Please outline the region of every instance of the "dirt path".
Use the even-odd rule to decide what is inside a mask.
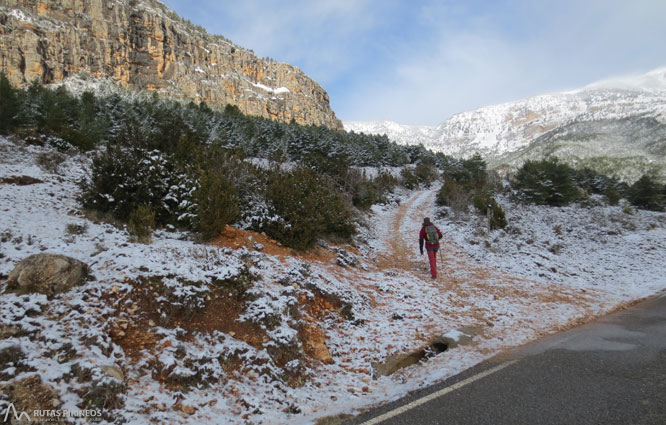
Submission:
[[[410,275],[422,281],[424,286],[431,290],[435,299],[446,299],[447,305],[442,306],[442,314],[450,314],[448,307],[464,308],[470,304],[476,307],[457,317],[458,321],[468,324],[472,323],[490,325],[503,320],[504,311],[525,312],[525,319],[512,320],[514,326],[528,326],[538,328],[540,334],[552,333],[553,329],[546,322],[534,323],[534,312],[546,306],[554,306],[575,311],[586,311],[582,318],[577,314],[577,318],[563,325],[557,325],[556,331],[589,320],[595,305],[595,295],[588,292],[546,282],[534,281],[508,274],[494,267],[477,262],[469,256],[445,234],[441,241],[441,248],[437,256],[439,276],[434,282],[430,277],[427,257],[419,255],[418,236],[424,216],[433,217],[435,209],[434,201],[436,194],[436,188],[415,193],[396,210],[383,237],[387,248],[385,253],[378,256],[378,264],[382,269]],[[433,220],[441,228],[443,224]]]
[[[418,273],[426,266],[425,260],[414,256],[418,254],[418,234],[423,217],[422,211],[429,211],[435,195],[435,191],[425,191],[417,193],[399,207],[392,219],[386,237],[387,252],[380,256],[380,264],[382,268],[398,268],[407,271]]]
[[[427,257],[419,254],[418,243],[418,236],[423,218],[427,216],[432,217],[434,210],[434,201],[436,194],[436,190],[428,190],[417,192],[399,207],[392,219],[390,228],[387,233],[387,252],[381,256],[382,267],[389,268],[397,268],[411,272],[424,279],[429,277],[429,269]],[[458,282],[454,274],[464,271],[473,274],[478,278],[487,278],[494,274],[504,277],[502,272],[478,264],[467,258],[462,248],[458,246],[444,233],[437,259],[440,273],[437,282],[447,285]],[[436,223],[441,228],[441,223]]]

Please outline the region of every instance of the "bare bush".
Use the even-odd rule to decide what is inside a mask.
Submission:
[[[44,152],[37,155],[36,161],[37,165],[45,171],[52,174],[60,174],[62,164],[66,161],[67,155],[57,151],[53,152]]]

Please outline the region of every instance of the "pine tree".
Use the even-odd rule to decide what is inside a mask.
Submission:
[[[15,92],[4,72],[0,72],[0,134],[8,134],[14,128],[19,108],[18,100]]]
[[[545,204],[555,206],[561,206],[566,205],[580,198],[580,192],[573,177],[573,169],[567,165],[559,162],[556,158],[537,161],[527,161],[518,171],[515,178],[514,187],[522,191],[529,201],[539,204]]]
[[[654,179],[648,175],[644,175],[632,185],[629,190],[628,197],[631,203],[637,207],[649,210],[658,211],[663,210],[665,201],[662,193],[663,187]]]
[[[486,182],[486,163],[483,159],[479,153],[473,155],[470,159],[464,160],[462,165],[465,170],[469,172],[470,178],[470,183],[474,186],[478,188],[483,186]]]

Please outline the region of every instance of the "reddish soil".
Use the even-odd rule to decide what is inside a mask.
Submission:
[[[237,249],[243,247],[254,250],[254,242],[263,245],[261,251],[273,256],[283,257],[296,257],[308,261],[321,261],[325,262],[336,258],[335,252],[318,247],[307,251],[298,251],[284,246],[265,234],[236,228],[227,225],[221,233],[222,234],[211,243],[216,246]],[[345,249],[353,252],[353,248],[345,246]]]
[[[159,304],[155,302],[155,295],[146,282],[132,282],[135,289],[126,297],[133,302],[128,303],[123,294],[111,294],[107,296],[109,302],[113,305],[116,301],[123,300],[116,305],[116,317],[111,322],[115,324],[109,332],[115,343],[122,347],[126,354],[130,357],[136,357],[140,351],[147,348],[151,349],[159,344],[158,337],[153,333],[152,328],[157,325],[173,329],[180,328],[186,331],[182,339],[185,341],[190,340],[194,333],[211,333],[216,330],[233,336],[259,349],[266,337],[265,331],[255,324],[237,321],[238,317],[242,314],[245,302],[231,294],[224,288],[215,288],[206,303],[206,307],[202,310],[177,313],[170,317],[166,323],[158,311]]]

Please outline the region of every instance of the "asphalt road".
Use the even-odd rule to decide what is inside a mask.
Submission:
[[[477,366],[430,388],[415,392],[402,399],[359,416],[345,424],[378,424],[387,425],[410,424],[509,424],[513,425],[564,424],[643,424],[666,425],[666,293],[590,323],[531,344]]]

